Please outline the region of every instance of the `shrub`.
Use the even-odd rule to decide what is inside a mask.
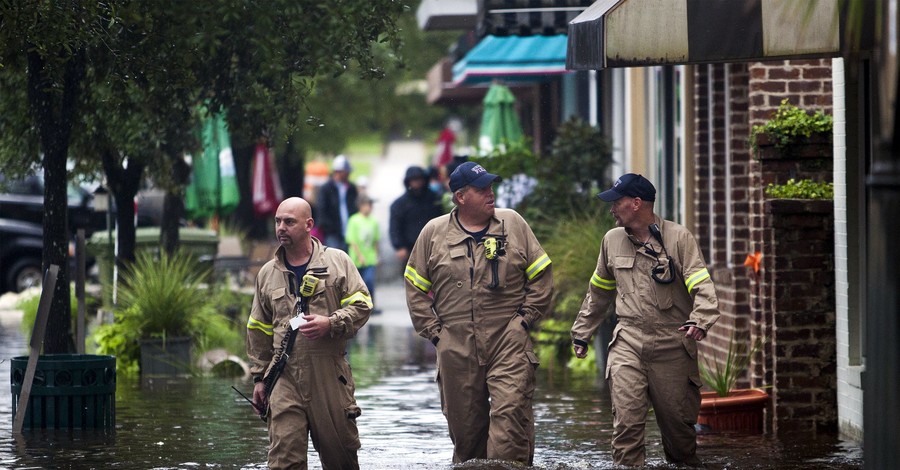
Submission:
[[[216,347],[224,347],[235,353],[242,339],[236,320],[230,319],[216,308],[215,300],[217,296],[201,285],[201,281],[209,278],[207,271],[197,269],[197,262],[191,255],[181,252],[169,257],[162,253],[158,259],[152,254],[144,252],[139,254],[134,264],[124,273],[119,293],[119,304],[114,313],[114,323],[99,326],[93,334],[98,354],[111,354],[117,357],[118,369],[127,375],[138,372],[139,349],[138,340],[146,338],[182,336],[191,336],[195,347],[201,350]]]
[[[777,185],[770,183],[765,190],[766,197],[775,198],[812,199],[833,199],[834,196],[833,183],[829,182],[816,182],[808,179],[800,180],[789,179],[785,184]]]

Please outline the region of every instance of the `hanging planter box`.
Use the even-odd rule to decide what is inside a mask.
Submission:
[[[753,434],[761,434],[763,430],[764,411],[769,398],[768,394],[760,389],[733,390],[728,397],[720,397],[714,392],[701,392],[701,406],[697,423],[712,432],[733,432]]]

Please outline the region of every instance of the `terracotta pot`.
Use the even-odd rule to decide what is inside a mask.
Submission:
[[[701,392],[701,406],[697,423],[711,432],[730,432],[753,433],[758,434],[763,432],[763,425],[764,411],[769,397],[767,393],[760,389],[733,390],[728,397],[720,397],[714,392]]]

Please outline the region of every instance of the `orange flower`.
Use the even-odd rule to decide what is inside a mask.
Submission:
[[[762,256],[761,252],[758,251],[752,254],[748,254],[744,262],[744,266],[751,267],[755,273],[759,272]]]

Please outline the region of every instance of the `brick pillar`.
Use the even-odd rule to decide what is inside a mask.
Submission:
[[[771,393],[774,406],[774,430],[779,433],[795,431],[811,432],[822,431],[834,432],[837,428],[835,312],[833,202],[829,200],[772,199],[765,202],[766,225],[765,232],[763,289],[768,317],[772,322],[765,349],[774,355]]]

